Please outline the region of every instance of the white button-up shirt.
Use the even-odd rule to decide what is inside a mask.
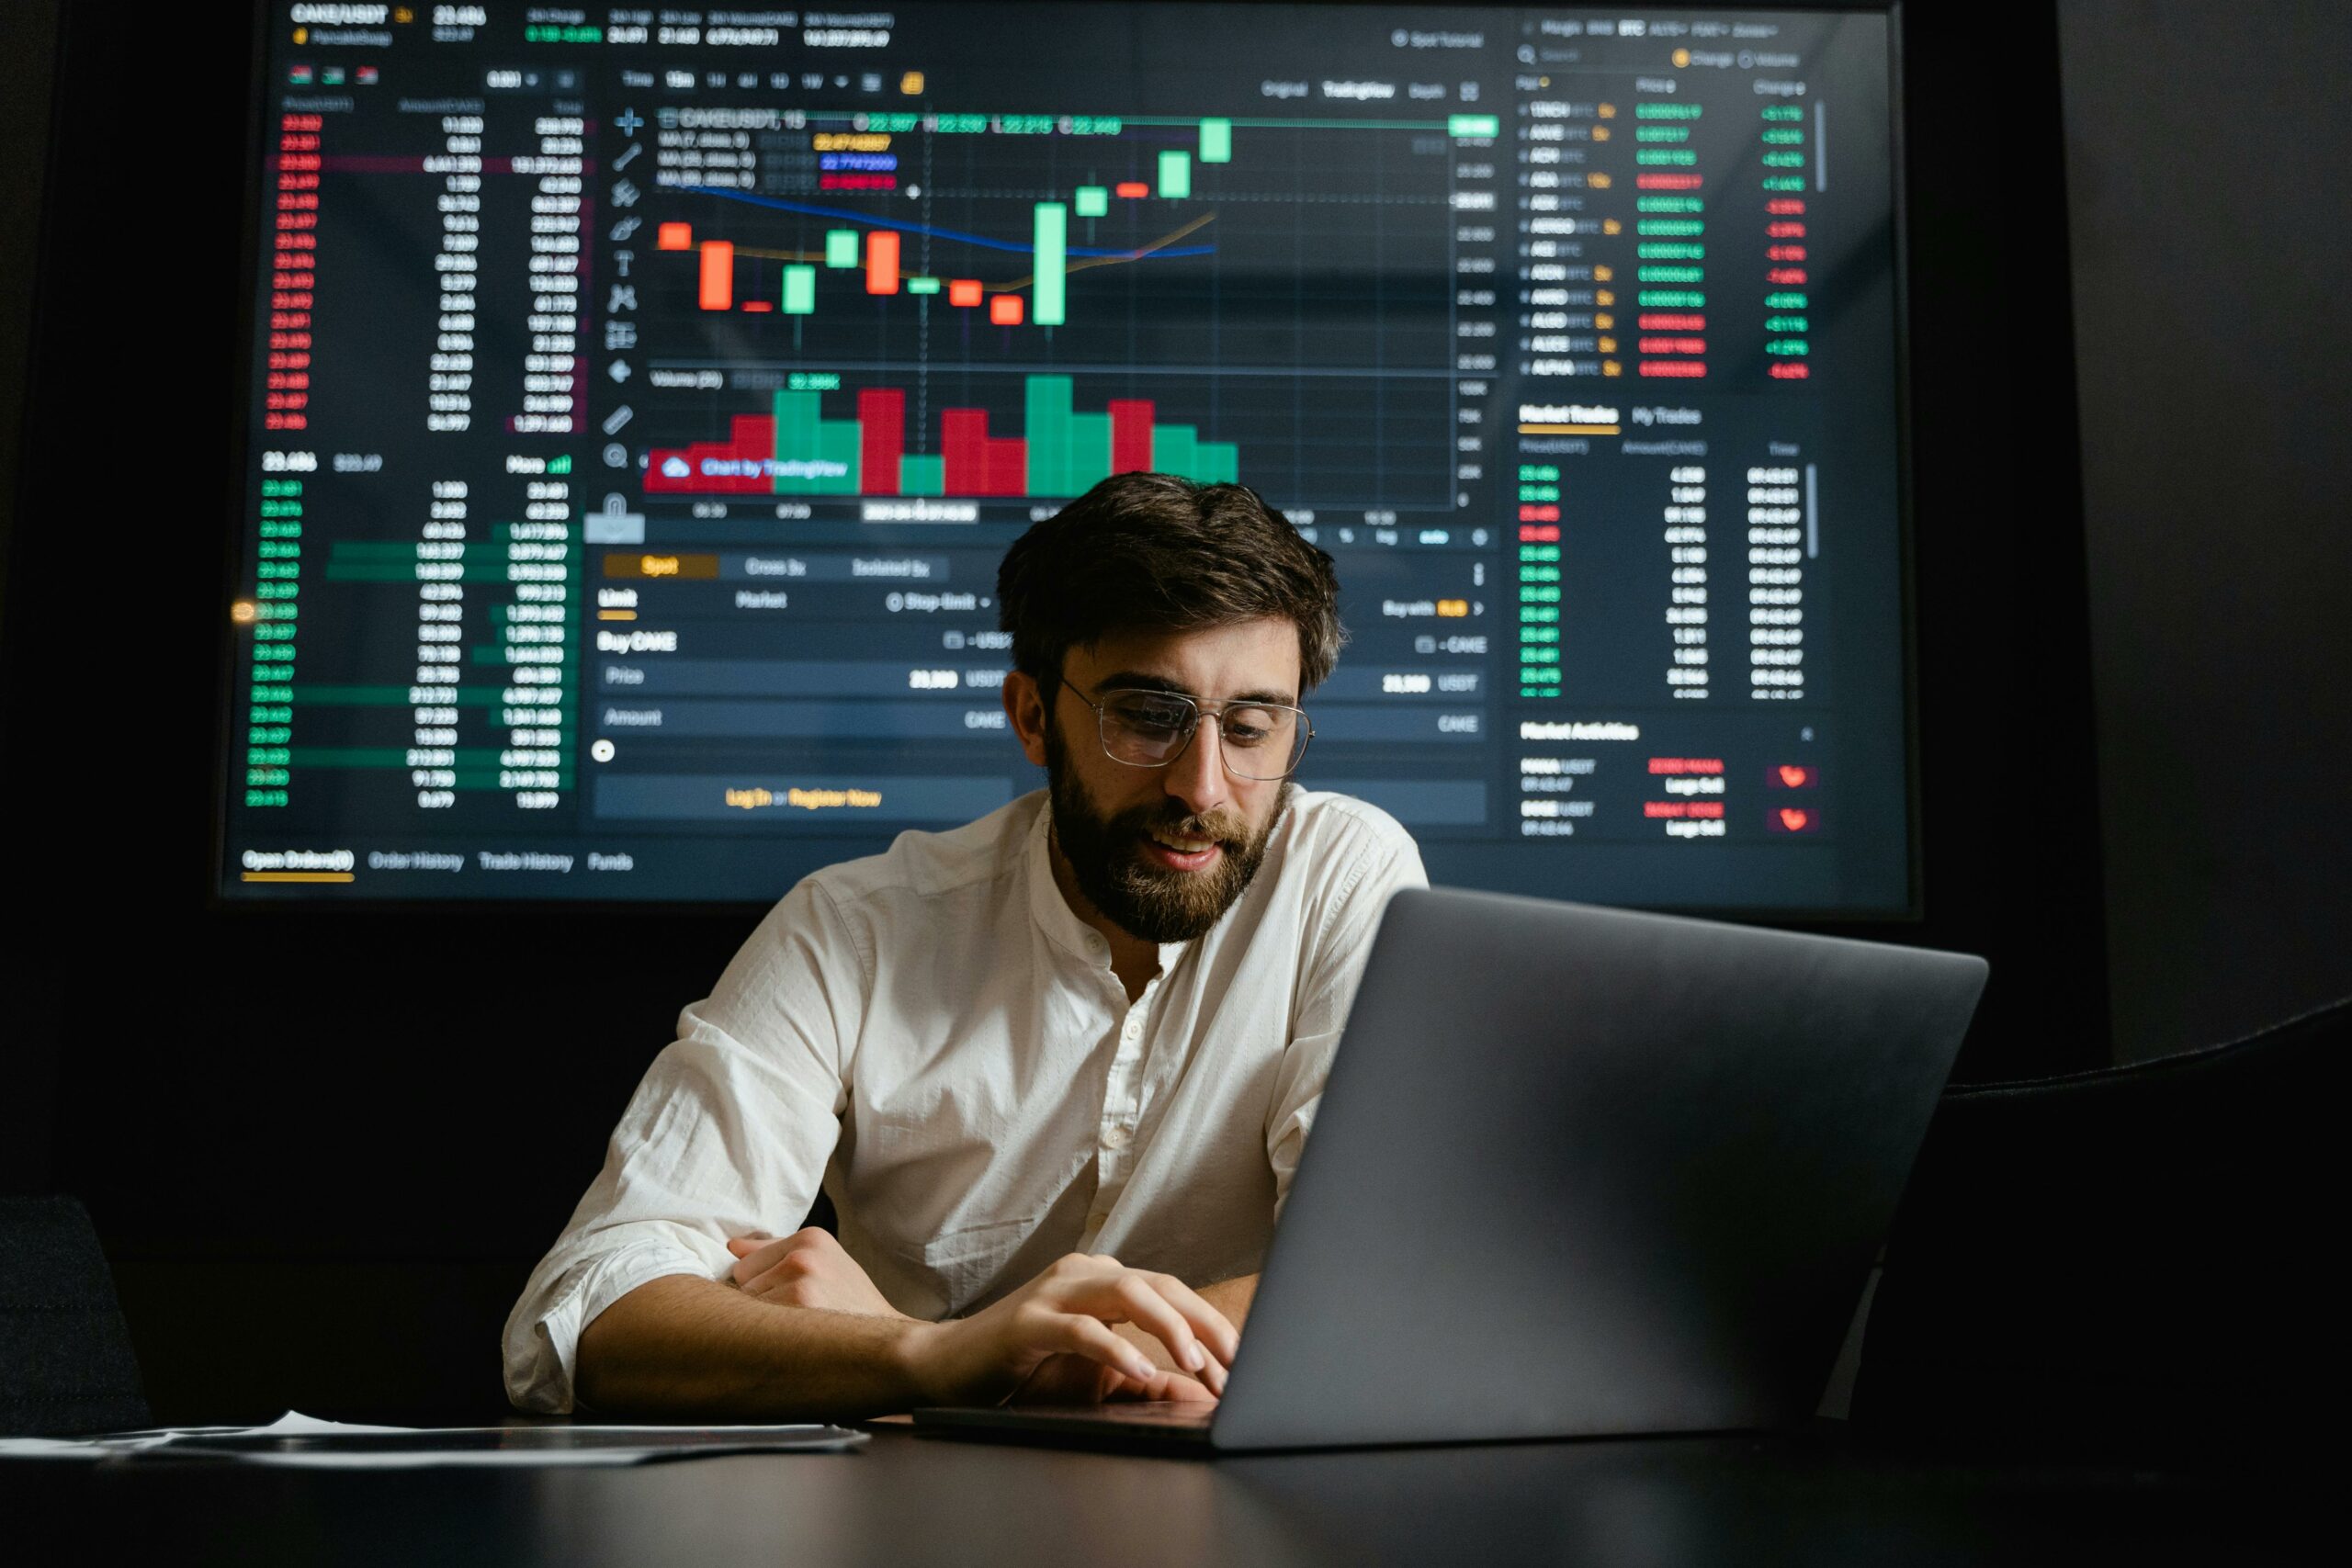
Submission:
[[[653,1278],[681,1274],[723,1280],[732,1264],[728,1237],[797,1229],[821,1184],[835,1203],[841,1242],[897,1309],[928,1320],[967,1314],[1026,1281],[1064,1252],[1098,1252],[1204,1284],[1257,1269],[1306,1140],[1372,939],[1390,893],[1427,883],[1416,845],[1385,813],[1345,795],[1293,791],[1252,886],[1204,938],[1159,947],[1159,969],[1131,1005],[1102,937],[1075,916],[1054,882],[1043,791],[950,833],[903,833],[888,852],[808,876],[776,906],[650,1066],[611,1139],[604,1168],[509,1317],[503,1345],[507,1393],[524,1407],[569,1411],[579,1333],[610,1303]]]

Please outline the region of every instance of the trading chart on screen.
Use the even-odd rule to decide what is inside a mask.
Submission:
[[[1316,734],[1296,782],[1367,798],[1410,829],[1438,881],[1569,897],[1706,908],[1884,914],[1913,904],[1900,434],[1900,319],[1891,26],[1882,13],[1094,3],[805,11],[278,4],[265,22],[244,508],[237,536],[221,887],[249,898],[766,900],[815,867],[974,818],[1037,787],[1000,703],[1011,654],[993,599],[997,562],[1020,532],[1111,475],[1148,470],[1251,487],[1336,560],[1350,643],[1334,675],[1303,699]]]

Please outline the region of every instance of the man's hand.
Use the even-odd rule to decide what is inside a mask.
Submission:
[[[1224,1314],[1171,1275],[1125,1268],[1108,1257],[1071,1254],[1057,1261],[1029,1283],[969,1318],[911,1327],[902,1341],[909,1374],[933,1403],[994,1403],[1020,1390],[1024,1400],[1051,1391],[1056,1397],[1185,1397],[1176,1380],[1112,1329],[1111,1324],[1131,1323],[1165,1345],[1172,1362],[1210,1394],[1222,1393],[1226,1371],[1238,1349],[1238,1334]],[[1090,1386],[1073,1358],[1118,1374],[1108,1394],[1100,1372]],[[1065,1366],[1045,1371],[1045,1388],[1033,1394],[1025,1386],[1057,1358]]]
[[[775,1303],[910,1321],[894,1308],[831,1233],[810,1226],[777,1240],[746,1236],[729,1240],[728,1246],[738,1260],[730,1269],[729,1279],[746,1295]]]
[[[1202,1381],[1182,1373],[1156,1369],[1154,1378],[1141,1382],[1125,1372],[1078,1354],[1066,1353],[1049,1357],[1006,1399],[1005,1404],[1065,1405],[1132,1401],[1171,1401],[1216,1403],[1217,1399]]]
[[[1007,1404],[1064,1404],[1132,1400],[1214,1402],[1218,1398],[1201,1382],[1174,1369],[1166,1346],[1131,1322],[1114,1325],[1114,1332],[1151,1359],[1159,1376],[1145,1384],[1112,1368],[1073,1354],[1049,1358],[1009,1397]],[[1251,1303],[1259,1277],[1253,1274],[1198,1287],[1200,1297],[1240,1328]]]

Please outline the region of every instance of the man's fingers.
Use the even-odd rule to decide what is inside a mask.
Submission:
[[[1054,1343],[1048,1348],[1073,1352],[1117,1370],[1139,1382],[1149,1382],[1159,1371],[1142,1353],[1121,1339],[1100,1319],[1080,1314],[1059,1314],[1052,1320]]]
[[[782,1238],[761,1235],[747,1235],[728,1238],[725,1245],[736,1258],[746,1258],[765,1249],[779,1248],[787,1250],[821,1246],[836,1240],[830,1234],[817,1227],[806,1227]]]
[[[1215,1404],[1219,1397],[1211,1388],[1196,1378],[1179,1373],[1167,1373],[1162,1386],[1152,1391],[1151,1397],[1161,1400]]]
[[[1215,1359],[1229,1367],[1238,1349],[1239,1333],[1223,1313],[1176,1277],[1163,1273],[1149,1273],[1145,1276],[1158,1292],[1173,1304]]]
[[[780,1240],[757,1240],[749,1251],[737,1253],[738,1261],[731,1266],[729,1274],[738,1285],[745,1285],[775,1266],[792,1251],[792,1244],[788,1238]],[[730,1241],[730,1251],[741,1244]]]
[[[1181,1313],[1154,1285],[1149,1277],[1131,1270],[1113,1282],[1113,1291],[1127,1319],[1159,1339],[1169,1351],[1175,1368],[1196,1373],[1210,1359]]]
[[[797,1275],[798,1270],[789,1270],[781,1263],[742,1282],[741,1287],[744,1292],[754,1295],[763,1295],[769,1292],[793,1283]]]
[[[1159,1402],[1177,1401],[1215,1404],[1217,1399],[1199,1380],[1182,1373],[1160,1370],[1150,1382],[1143,1382],[1123,1375],[1110,1381],[1112,1385],[1099,1396],[1102,1402]]]

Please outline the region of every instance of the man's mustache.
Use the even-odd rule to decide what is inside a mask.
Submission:
[[[1116,826],[1140,838],[1155,828],[1173,837],[1213,840],[1221,846],[1238,849],[1247,847],[1249,837],[1248,820],[1237,812],[1221,811],[1197,815],[1178,811],[1170,814],[1165,807],[1140,807],[1123,814]]]

